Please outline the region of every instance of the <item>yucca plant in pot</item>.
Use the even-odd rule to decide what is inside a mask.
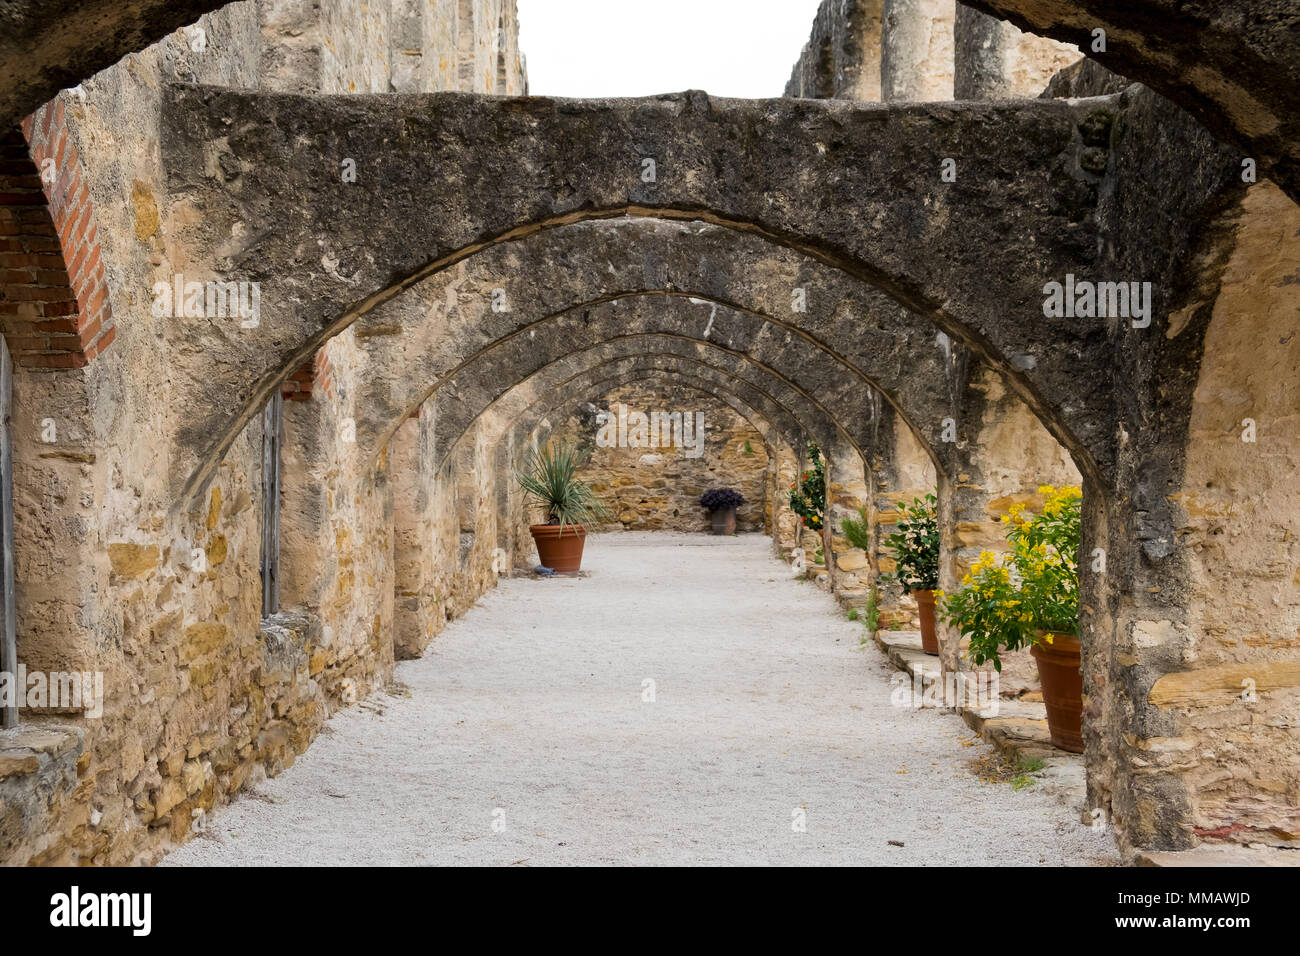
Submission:
[[[528,497],[541,506],[547,518],[546,523],[530,525],[541,565],[555,571],[574,572],[580,569],[587,526],[610,518],[609,511],[587,483],[577,478],[577,473],[587,459],[575,443],[561,442],[532,448],[523,468],[516,471],[515,478]]]

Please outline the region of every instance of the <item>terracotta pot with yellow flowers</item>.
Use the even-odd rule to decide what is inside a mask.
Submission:
[[[968,654],[977,666],[990,662],[1001,671],[1000,652],[1029,647],[1038,667],[1053,745],[1076,754],[1084,749],[1081,732],[1082,688],[1080,649],[1078,637],[1079,580],[1077,563],[1081,530],[1081,493],[1080,488],[1043,486],[1038,489],[1045,501],[1041,514],[1028,513],[1018,505],[1003,520],[1008,526],[1009,554],[982,553],[956,593],[942,598],[942,616],[969,640]]]

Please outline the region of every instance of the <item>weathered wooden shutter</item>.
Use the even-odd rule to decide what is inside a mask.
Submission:
[[[17,724],[18,714],[17,708],[18,696],[24,690],[17,686],[17,669],[13,537],[13,476],[10,425],[12,401],[12,366],[9,351],[0,337],[0,566],[0,585],[3,589],[3,596],[0,600],[0,673],[8,673],[12,694],[8,706],[0,708],[0,727],[12,727]]]
[[[276,390],[263,412],[263,446],[262,467],[263,501],[261,552],[261,572],[263,587],[262,613],[264,617],[274,614],[279,610],[280,504],[281,484],[281,458],[283,415],[282,395]]]

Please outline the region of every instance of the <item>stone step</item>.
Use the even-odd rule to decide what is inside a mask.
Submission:
[[[1041,700],[1000,698],[981,708],[976,674],[964,671],[960,676],[965,683],[964,699],[972,704],[955,708],[966,724],[984,740],[994,746],[1012,763],[1030,759],[1043,760],[1044,768],[1031,774],[1080,814],[1080,821],[1086,823],[1086,782],[1085,767],[1082,755],[1068,753],[1052,745],[1046,719],[1046,709]],[[878,630],[874,636],[876,644],[888,657],[895,667],[915,678],[919,673],[924,689],[943,677],[938,658],[923,652],[920,631]]]
[[[1140,851],[1134,860],[1137,866],[1171,868],[1192,867],[1300,867],[1300,850],[1293,850],[1261,846],[1242,846],[1205,845],[1182,851]]]

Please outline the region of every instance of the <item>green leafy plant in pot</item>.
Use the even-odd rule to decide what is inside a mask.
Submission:
[[[1038,493],[1045,499],[1041,513],[1034,515],[1018,504],[1003,518],[1011,551],[1003,555],[986,550],[964,578],[960,590],[943,599],[943,616],[969,640],[968,655],[978,665],[989,663],[1001,671],[1001,651],[1028,647],[1038,666],[1052,743],[1067,751],[1082,752],[1081,718],[1082,704],[1081,650],[1078,638],[1079,582],[1077,560],[1081,537],[1081,490],[1077,487],[1040,486]]]
[[[892,552],[896,567],[894,572],[880,576],[885,580],[897,580],[905,592],[911,593],[917,602],[921,628],[922,646],[925,653],[937,656],[939,652],[935,615],[935,594],[938,587],[940,539],[937,522],[935,494],[926,494],[899,508],[899,517],[894,530],[885,540],[886,547]]]
[[[810,469],[801,474],[799,481],[790,486],[789,503],[792,510],[799,517],[803,527],[818,532],[822,531],[824,524],[823,510],[826,496],[825,481],[825,460],[815,442],[808,440],[807,453],[810,463]]]
[[[527,458],[524,467],[515,473],[516,480],[525,493],[545,511],[547,523],[530,525],[541,565],[556,571],[573,572],[580,569],[587,526],[610,518],[609,511],[587,483],[577,478],[577,473],[588,458],[574,443],[561,442],[533,448]]]

